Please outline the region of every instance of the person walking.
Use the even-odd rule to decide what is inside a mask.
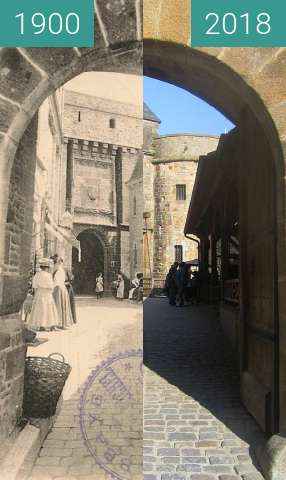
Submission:
[[[139,289],[140,281],[138,277],[138,274],[136,274],[134,279],[131,282],[131,289],[129,291],[129,300],[133,300],[135,299],[135,295],[137,292],[138,287]]]
[[[137,302],[141,302],[143,301],[144,293],[144,287],[143,274],[138,274],[139,282],[139,287],[137,288],[136,297]]]
[[[104,289],[104,282],[102,273],[98,273],[100,274],[96,277],[96,287],[95,292],[96,290],[96,295],[97,299],[101,299],[103,297]]]
[[[200,273],[199,271],[195,271],[193,274],[192,281],[193,301],[194,303],[198,304],[200,300]]]
[[[164,288],[164,291],[167,296],[168,297],[169,297],[170,291],[170,287],[171,279],[175,271],[177,270],[178,266],[178,262],[174,262],[171,266],[166,276]]]
[[[122,274],[118,274],[117,282],[117,286],[116,297],[118,300],[123,300],[124,298],[124,292],[125,286],[124,279]]]
[[[39,263],[40,270],[35,275],[32,281],[32,287],[35,293],[34,294],[32,306],[30,314],[27,320],[27,325],[36,330],[45,330],[49,331],[56,330],[60,323],[56,306],[53,295],[54,284],[52,274],[50,273],[51,263],[49,259],[42,259]]]
[[[60,257],[55,265],[55,270],[53,275],[54,281],[54,289],[53,293],[60,321],[60,327],[63,329],[68,329],[73,324],[73,320],[69,296],[68,291],[65,284],[66,276],[65,271],[63,265],[63,259]]]
[[[74,325],[75,324],[77,323],[76,307],[75,302],[75,295],[73,287],[73,282],[74,276],[72,271],[68,271],[67,269],[66,274],[65,285],[67,289],[69,297],[72,315]]]
[[[176,298],[178,289],[177,286],[176,280],[177,264],[173,264],[170,269],[168,275],[168,286],[169,304],[172,306],[176,306]]]
[[[177,271],[176,270],[175,279],[177,287],[177,305],[180,306],[184,306],[185,300],[185,290],[187,285],[188,279],[188,266],[184,263],[186,262],[181,262]]]

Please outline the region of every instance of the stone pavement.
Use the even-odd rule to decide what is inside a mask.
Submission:
[[[47,333],[42,331],[39,336],[49,338],[48,342],[39,347],[29,349],[28,355],[47,355],[53,352],[61,352],[72,366],[72,371],[64,390],[62,407],[53,429],[46,438],[29,480],[110,480],[112,476],[99,466],[98,458],[108,467],[119,473],[121,480],[142,480],[142,468],[142,356],[140,360],[140,378],[136,390],[136,399],[128,404],[116,402],[106,394],[104,399],[99,399],[98,393],[100,386],[104,395],[104,381],[107,376],[101,376],[101,383],[95,381],[87,391],[86,404],[85,430],[91,449],[87,449],[87,442],[80,427],[80,396],[92,371],[103,361],[112,356],[126,351],[142,349],[142,307],[131,304],[127,301],[121,302],[111,299],[96,300],[88,298],[78,300],[78,323],[71,330]],[[129,386],[134,383],[138,376],[132,377],[132,359],[124,365],[129,377],[121,376]],[[113,366],[113,371],[117,369]]]
[[[240,402],[238,370],[235,356],[225,341],[215,312],[206,307],[195,306],[178,308],[169,306],[166,299],[147,299],[144,306],[144,480],[263,480],[262,476],[256,468],[254,452],[258,444],[265,443],[266,439],[255,422]]]

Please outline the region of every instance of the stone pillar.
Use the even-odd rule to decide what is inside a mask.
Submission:
[[[33,212],[34,188],[34,178],[36,162],[36,147],[38,122],[36,115],[27,128],[21,140],[17,149],[11,171],[6,167],[6,173],[1,167],[0,176],[2,185],[0,197],[1,217],[0,223],[4,227],[0,229],[5,235],[5,239],[0,248],[1,287],[0,326],[0,440],[2,445],[14,429],[17,422],[21,416],[22,408],[24,372],[26,349],[23,337],[23,325],[18,313],[27,294],[30,266],[31,241]]]
[[[168,265],[168,253],[170,229],[172,229],[172,220],[170,214],[168,182],[164,165],[155,165],[154,186],[154,217],[156,221],[154,225],[154,256],[153,265],[154,287],[163,288],[165,277],[167,273],[166,269],[166,265]]]

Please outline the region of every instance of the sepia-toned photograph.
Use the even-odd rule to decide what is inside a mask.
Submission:
[[[235,11],[235,2],[187,0],[95,0],[72,10],[46,11],[39,1],[39,11],[17,13],[14,24],[20,29],[17,40],[0,35],[0,99],[0,480],[286,480],[285,315],[285,95],[285,48],[275,33],[279,26],[274,7],[248,6],[249,12]],[[2,11],[10,29],[10,5]]]
[[[115,25],[117,18],[130,22],[130,36],[135,32],[138,12],[126,17],[125,6],[114,2],[113,8],[103,2],[95,17],[95,48],[1,48],[1,216],[1,324],[0,328],[1,364],[1,419],[0,423],[2,478],[6,480],[19,479],[35,480],[87,478],[102,479],[118,478],[133,480],[142,478],[143,356],[142,324],[143,278],[143,85],[141,44],[137,41],[120,44],[121,31],[109,31],[116,48],[110,53],[102,43],[110,16]]]

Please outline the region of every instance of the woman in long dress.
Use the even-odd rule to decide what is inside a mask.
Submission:
[[[53,295],[54,284],[52,275],[50,271],[51,264],[49,259],[43,259],[40,263],[40,271],[35,274],[32,283],[32,287],[35,292],[33,300],[31,312],[27,320],[27,324],[36,330],[55,330],[59,325],[59,318]]]
[[[69,295],[65,283],[66,278],[65,271],[63,267],[63,260],[60,258],[55,265],[55,271],[53,275],[54,279],[54,289],[53,293],[57,309],[60,322],[60,328],[67,329],[73,324],[73,320]]]
[[[131,282],[131,289],[129,291],[129,300],[133,300],[133,297],[137,289],[139,288],[140,283],[137,273],[135,277]]]
[[[96,279],[96,293],[97,299],[99,299],[103,297],[104,287],[103,276],[100,272]]]
[[[122,300],[124,299],[124,286],[125,288],[123,276],[120,274],[118,275],[117,284],[117,293],[116,295],[117,299]]]
[[[76,308],[75,299],[75,295],[73,287],[73,282],[74,276],[72,271],[66,271],[66,277],[65,284],[69,295],[71,310],[72,311],[73,323],[75,324],[77,323]]]

